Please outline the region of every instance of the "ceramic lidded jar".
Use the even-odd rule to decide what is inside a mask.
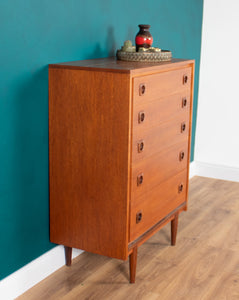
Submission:
[[[138,52],[138,49],[141,47],[147,48],[151,47],[153,42],[153,38],[149,31],[150,25],[138,25],[140,29],[135,38],[136,48],[136,52]]]

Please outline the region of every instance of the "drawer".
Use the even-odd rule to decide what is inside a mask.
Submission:
[[[138,198],[131,202],[130,225],[130,242],[134,240],[140,236],[148,230],[166,216],[180,205],[186,201],[187,179],[187,170],[185,170],[165,181],[159,185],[149,191],[141,197]]]
[[[164,97],[173,94],[180,93],[183,91],[189,91],[191,87],[191,68],[190,67],[186,68],[183,68],[179,70],[174,70],[151,75],[137,77],[133,79],[133,101],[152,101],[160,97]]]
[[[164,98],[158,98],[153,101],[149,102],[143,101],[135,101],[133,104],[133,127],[134,131],[140,130],[145,130],[151,127],[156,126],[169,121],[175,118],[179,118],[184,119],[189,115],[190,111],[190,94],[188,91],[187,93],[183,93],[169,96]]]
[[[143,159],[145,159],[174,145],[188,140],[189,132],[189,114],[186,114],[183,120],[180,116],[175,118],[169,122],[161,124],[160,126],[154,126],[156,127],[137,129],[133,128],[132,147],[132,164],[133,164]]]
[[[178,173],[185,169],[187,167],[188,157],[188,141],[184,141],[179,144],[175,145],[148,158],[140,161],[132,165],[131,172],[132,176],[131,185],[131,197],[132,201],[145,194],[154,187]]]

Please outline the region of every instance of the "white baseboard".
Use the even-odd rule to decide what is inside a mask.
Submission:
[[[199,176],[212,178],[230,181],[239,182],[239,168],[237,168],[226,166],[212,164],[196,161],[194,161],[194,162],[190,164],[190,173],[191,171],[191,164],[193,164],[192,167],[192,174],[193,172],[195,177],[195,175]]]
[[[65,264],[64,246],[56,246],[56,247],[42,255],[28,264],[23,267],[2,280],[0,283],[0,298],[4,300],[11,300],[16,298],[54,272]],[[84,251],[76,249],[73,249],[72,258],[74,258],[82,253]]]
[[[190,163],[189,172],[189,179],[197,175],[196,172],[196,165],[194,161]]]
[[[64,247],[62,246],[57,246],[33,261],[7,277],[3,279],[0,283],[0,291],[1,299],[6,300],[11,300],[19,296],[36,284],[41,281],[61,267],[65,264]],[[189,179],[196,175],[205,177],[209,177],[219,179],[239,182],[239,168],[235,168],[224,166],[216,165],[195,161],[190,163],[189,175]],[[82,250],[73,249],[73,258],[77,256],[83,252]]]

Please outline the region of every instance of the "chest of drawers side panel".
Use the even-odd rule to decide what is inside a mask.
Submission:
[[[50,238],[52,242],[112,257],[123,259],[127,259],[129,206],[129,155],[131,115],[130,110],[130,85],[129,74],[81,70],[75,70],[56,68],[49,68],[49,154],[50,186]]]

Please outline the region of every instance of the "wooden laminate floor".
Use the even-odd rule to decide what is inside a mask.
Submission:
[[[129,284],[128,261],[124,262],[93,254],[85,253],[74,259],[71,267],[63,267],[18,298],[19,300],[80,299],[95,299],[100,300],[111,299],[115,300],[128,299],[142,299],[149,300],[154,299],[171,300],[204,300],[239,299],[239,183],[218,180],[200,177],[195,177],[190,180],[189,203],[188,212],[180,214],[177,241],[176,247],[170,246],[170,229],[169,224],[162,229],[138,249],[138,264],[135,284]]]

